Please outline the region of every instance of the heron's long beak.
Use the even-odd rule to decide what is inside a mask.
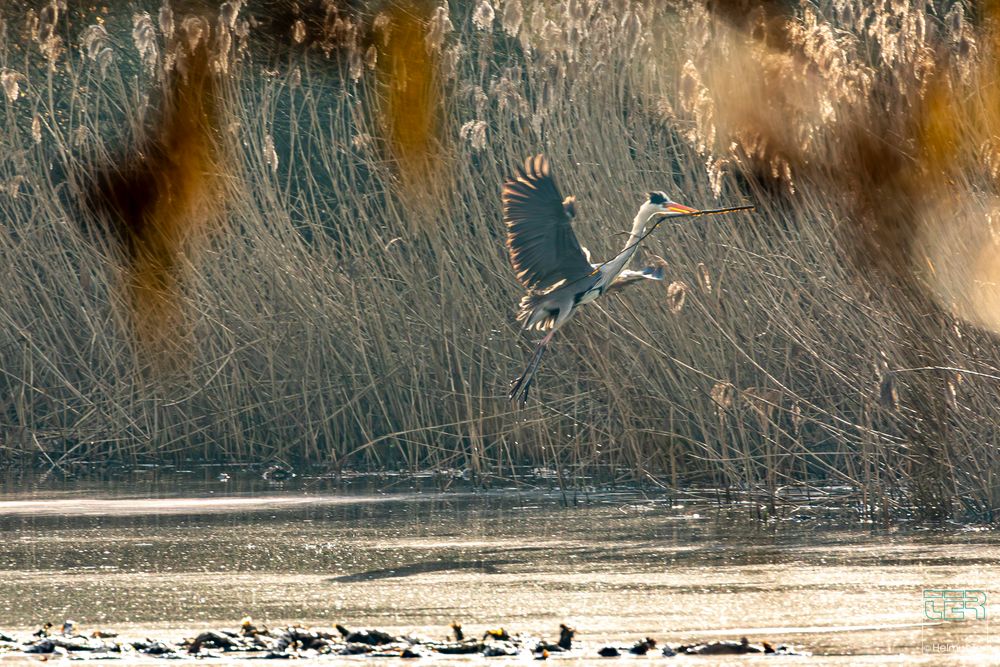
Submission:
[[[681,204],[675,202],[671,202],[667,207],[666,214],[686,214],[698,212],[698,209],[697,209]]]
[[[667,205],[667,210],[658,212],[654,214],[662,220],[668,217],[693,216],[703,216],[749,210],[755,210],[755,205],[744,205],[731,207],[712,209],[696,209],[683,205],[672,202]]]

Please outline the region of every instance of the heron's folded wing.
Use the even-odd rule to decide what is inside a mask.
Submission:
[[[524,166],[513,179],[504,184],[502,194],[504,220],[507,227],[507,245],[510,261],[520,282],[528,289],[545,289],[563,280],[572,281],[589,275],[593,270],[576,237],[571,225],[572,203],[563,199],[551,175],[548,161],[542,154],[527,159]]]

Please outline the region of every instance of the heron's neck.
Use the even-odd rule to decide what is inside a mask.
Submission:
[[[622,272],[637,249],[639,241],[648,225],[652,219],[655,211],[649,211],[645,206],[640,209],[633,222],[633,226],[625,245],[618,255],[607,263],[606,268],[606,273],[611,281]]]
[[[630,234],[623,250],[625,252],[634,253],[642,236],[653,217],[653,212],[648,212],[644,206],[639,212],[634,219],[632,228]]]

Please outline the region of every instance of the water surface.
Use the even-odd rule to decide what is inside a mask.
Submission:
[[[451,621],[459,620],[471,635],[502,624],[509,630],[554,637],[561,621],[577,627],[582,644],[595,649],[605,642],[628,643],[649,635],[663,643],[748,638],[791,644],[813,653],[811,658],[767,658],[768,662],[806,661],[812,664],[998,664],[1000,643],[986,621],[934,622],[924,616],[924,588],[980,589],[989,595],[988,615],[997,613],[1000,542],[991,530],[881,529],[839,525],[819,503],[805,498],[777,521],[754,522],[747,506],[718,507],[702,500],[609,490],[568,499],[559,491],[525,487],[488,491],[439,491],[439,482],[382,481],[376,493],[371,485],[300,479],[270,485],[251,472],[218,482],[215,471],[151,471],[109,480],[68,482],[6,479],[0,492],[0,630],[21,632],[72,617],[85,629],[112,628],[133,635],[177,636],[212,627],[233,627],[248,613],[259,623],[366,626],[443,638]],[[684,656],[672,660],[712,661]]]

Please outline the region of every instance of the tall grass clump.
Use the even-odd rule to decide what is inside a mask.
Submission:
[[[999,345],[995,286],[997,145],[995,18],[963,13],[961,4],[842,1],[803,4],[603,2],[595,0],[480,0],[471,3],[394,0],[345,9],[334,2],[113,4],[108,13],[57,0],[0,14],[0,80],[4,96],[0,181],[5,289],[0,294],[0,452],[61,465],[78,458],[251,461],[278,458],[329,467],[460,467],[482,475],[516,476],[524,465],[667,484],[732,486],[778,500],[790,486],[849,486],[867,514],[887,517],[902,509],[991,520],[997,503]],[[538,151],[549,155],[562,190],[578,197],[577,233],[596,258],[612,256],[645,192],[662,188],[693,207],[751,200],[756,212],[665,226],[643,246],[667,262],[663,285],[639,285],[588,307],[561,332],[527,410],[514,411],[505,394],[530,349],[512,317],[520,293],[504,254],[499,188],[516,164]]]

